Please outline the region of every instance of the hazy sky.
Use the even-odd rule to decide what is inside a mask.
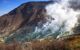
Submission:
[[[23,3],[31,1],[49,1],[47,0],[0,0],[0,16],[7,13],[17,7]]]

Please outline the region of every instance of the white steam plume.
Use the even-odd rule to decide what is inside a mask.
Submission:
[[[69,0],[61,0],[61,1],[54,4],[50,4],[46,6],[45,8],[47,10],[46,15],[48,15],[49,17],[46,17],[48,21],[43,26],[42,28],[36,28],[35,32],[41,32],[42,34],[46,36],[49,36],[49,35],[54,35],[54,34],[57,34],[57,38],[62,37],[62,36],[67,36],[67,35],[70,35],[73,34],[73,32],[72,29],[76,26],[77,23],[78,23],[78,18],[77,15],[79,15],[79,11],[75,11],[73,8],[69,7],[70,6]],[[51,30],[49,31],[49,30]],[[54,20],[53,20],[54,19]],[[57,34],[58,33],[58,34]]]

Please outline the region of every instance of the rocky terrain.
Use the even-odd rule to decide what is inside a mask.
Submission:
[[[17,37],[18,37],[18,40],[20,36],[22,36],[22,35],[25,36],[27,34],[34,31],[36,26],[39,26],[39,24],[38,24],[40,22],[41,25],[40,25],[41,26],[42,24],[41,23],[45,23],[46,22],[45,16],[46,16],[44,13],[47,11],[44,8],[47,4],[51,3],[51,1],[49,1],[49,2],[47,1],[47,2],[28,2],[28,3],[25,3],[19,6],[18,8],[15,8],[14,10],[11,11],[8,14],[6,14],[0,17],[0,36],[1,38],[6,38],[6,37],[9,37],[9,36],[14,35],[14,37],[12,37],[12,39],[15,38],[17,39]],[[15,33],[16,35],[14,35]],[[19,36],[19,37],[18,37]]]

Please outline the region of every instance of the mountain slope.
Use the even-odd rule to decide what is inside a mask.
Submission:
[[[35,29],[36,26],[41,26],[42,24],[41,23],[45,23],[46,22],[45,16],[47,16],[44,14],[47,11],[45,10],[45,6],[50,3],[52,3],[52,1],[46,1],[46,2],[28,2],[28,3],[25,3],[16,8],[8,13],[8,14],[6,14],[0,17],[0,37],[6,38],[5,37],[8,37],[15,33],[15,34],[24,35],[27,33],[33,32]],[[40,23],[41,25],[37,24]],[[16,33],[15,32],[16,32]],[[14,37],[13,38],[14,38]]]

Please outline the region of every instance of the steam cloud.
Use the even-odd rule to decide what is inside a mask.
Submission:
[[[58,38],[64,36],[71,35],[75,32],[73,32],[73,28],[78,24],[78,16],[80,12],[80,11],[75,11],[76,8],[76,10],[80,9],[79,7],[80,5],[80,0],[62,0],[59,2],[54,3],[56,4],[50,4],[45,7],[46,11],[47,9],[46,15],[48,15],[49,17],[46,16],[47,20],[47,22],[42,26],[44,27],[40,28],[36,27],[35,32],[38,32],[44,36],[42,37],[52,36],[56,36],[56,38]],[[58,0],[58,1],[59,1],[60,0]],[[53,19],[54,19],[54,20],[53,21]],[[40,35],[39,36],[40,38]]]

